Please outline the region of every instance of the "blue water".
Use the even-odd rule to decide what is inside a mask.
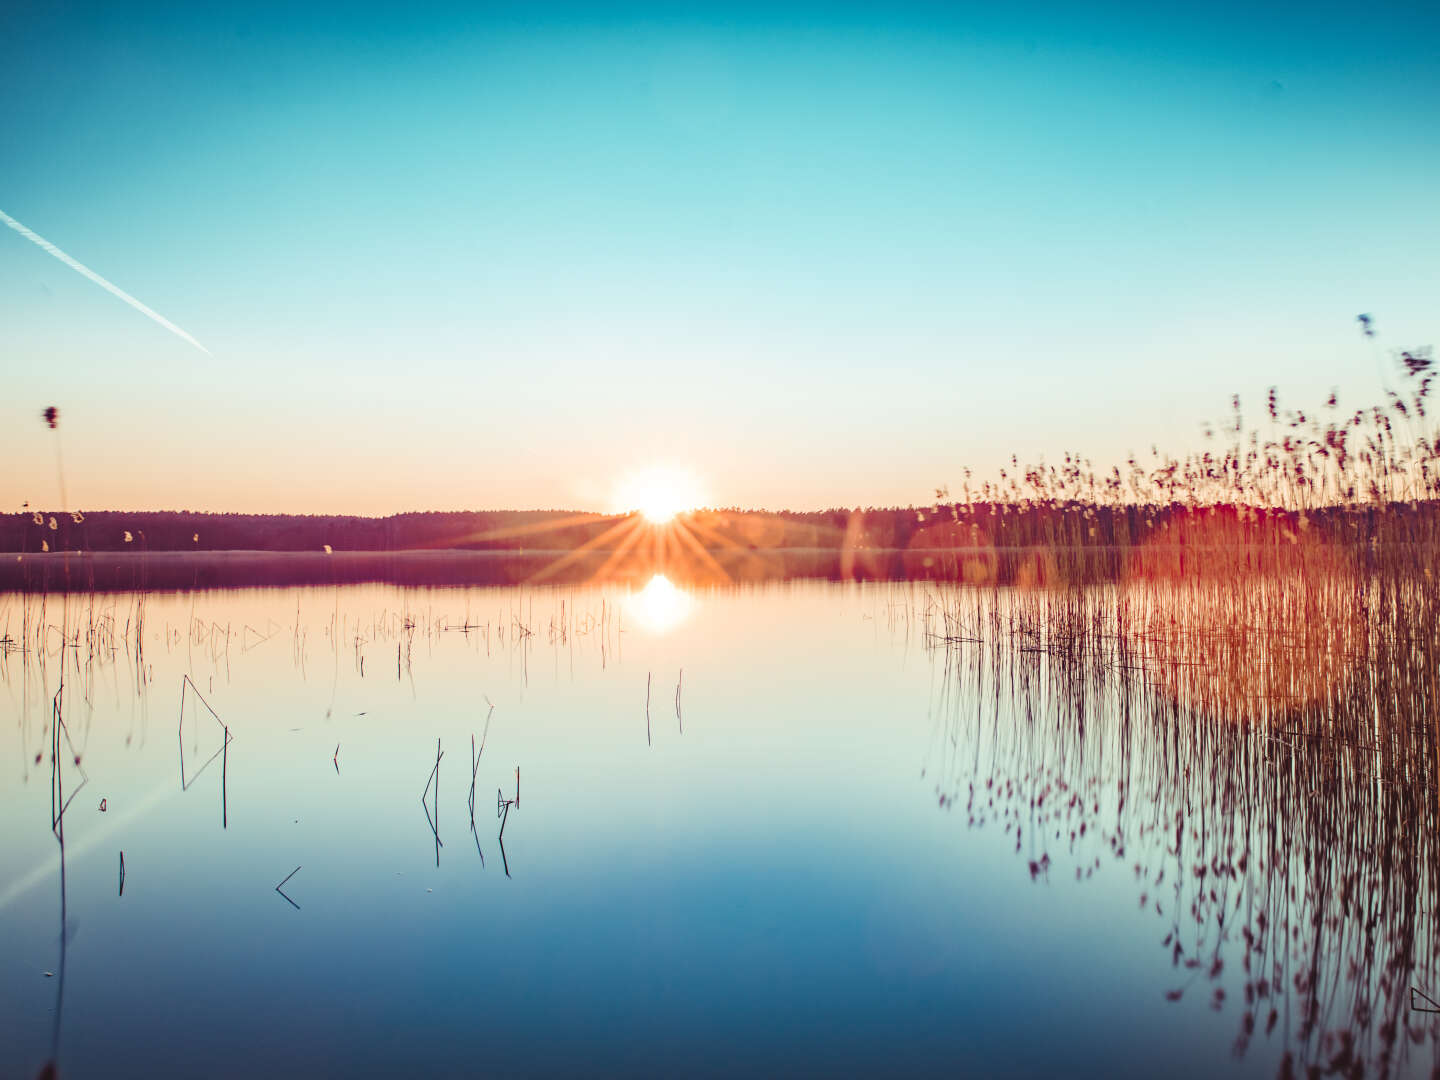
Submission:
[[[612,590],[403,590],[378,586],[152,596],[145,602],[142,659],[137,665],[134,597],[51,599],[49,645],[0,660],[0,1074],[32,1077],[53,1057],[62,1076],[735,1074],[1274,1075],[1286,1050],[1306,1052],[1292,1023],[1235,1050],[1246,982],[1235,931],[1209,936],[1232,957],[1224,972],[1178,967],[1163,940],[1187,898],[1150,885],[1165,839],[1132,835],[1118,857],[1113,839],[1122,815],[1105,755],[1029,751],[1028,794],[977,815],[968,788],[986,779],[1021,781],[1005,738],[981,737],[1022,723],[1016,699],[987,704],[984,725],[958,722],[977,702],[945,684],[948,660],[925,636],[923,587],[807,585],[693,594]],[[1058,777],[1098,807],[1077,840],[1028,801]],[[62,686],[65,940],[62,960],[60,845],[51,825],[53,697]],[[62,648],[61,633],[114,626],[114,649]],[[1430,1027],[1399,1071],[1425,1076],[1436,1059]],[[4,599],[13,641],[36,600]],[[519,799],[504,818],[503,851],[496,798]]]

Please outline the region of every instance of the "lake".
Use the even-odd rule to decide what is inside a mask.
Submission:
[[[1036,592],[899,582],[794,581],[692,591],[658,577],[624,586],[418,588],[373,584],[179,592],[0,596],[0,941],[0,1074],[33,1077],[53,1058],[61,1076],[733,1074],[1172,1075],[1436,1074],[1440,987],[1433,682],[1332,662],[1355,647],[1290,635],[1262,656],[1269,713],[1239,716],[1254,638],[1120,645],[1073,650],[1032,627]]]

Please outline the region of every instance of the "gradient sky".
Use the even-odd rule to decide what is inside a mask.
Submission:
[[[1439,338],[1440,18],[1434,5],[783,7],[338,6],[298,12],[289,5],[25,5],[0,8],[0,208],[201,341],[202,353],[9,229],[0,228],[0,508],[59,503],[53,444],[39,411],[58,404],[69,502],[84,507],[379,513],[418,508],[608,507],[623,476],[656,462],[693,469],[712,503],[791,508],[923,502],[937,485],[1074,447],[1107,464],[1154,444],[1183,453],[1239,391],[1258,415],[1265,386],[1312,408],[1335,386],[1351,406],[1377,399],[1384,351]],[[1353,320],[1363,310],[1377,317],[1379,349],[1363,341]]]

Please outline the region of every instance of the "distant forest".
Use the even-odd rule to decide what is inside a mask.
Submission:
[[[79,514],[49,511],[0,516],[0,551],[38,553],[44,540],[51,551],[208,551],[237,550],[282,552],[353,551],[394,551],[444,548],[486,550],[568,549],[604,531],[609,518],[555,511],[442,512],[401,514],[382,518],[352,516],[206,513],[182,511],[96,511]],[[564,521],[570,524],[547,530],[546,525]]]
[[[390,552],[428,550],[569,551],[601,536],[621,519],[617,516],[563,511],[410,512],[386,517],[221,514],[180,511],[146,512],[104,511],[84,512],[36,511],[0,516],[0,551],[22,553],[78,551],[230,551],[313,552],[325,550]],[[832,547],[841,542],[853,511],[756,513],[736,511],[704,511],[704,519],[729,534],[727,541],[746,547]],[[908,542],[916,510],[869,511],[892,524],[883,531],[888,542]]]
[[[942,503],[920,508],[835,509],[818,512],[707,510],[688,517],[704,546],[755,550],[816,549],[933,549],[1126,546],[1153,541],[1166,524],[1199,515],[1244,520],[1267,519],[1284,531],[1353,542],[1376,538],[1418,540],[1433,537],[1437,521],[1434,502],[1267,511],[1231,506],[1196,508],[1180,503],[1169,505],[1099,505],[1084,502],[1056,501],[1021,505],[999,502]],[[384,552],[454,550],[526,552],[569,551],[593,541],[600,552],[615,546],[604,534],[620,520],[617,516],[556,511],[430,512],[371,517],[98,511],[85,513],[42,511],[0,515],[0,551],[15,553],[260,551],[267,552]]]
[[[1413,576],[1434,574],[1431,555],[1440,541],[1440,504],[1421,501],[1290,510],[1233,505],[1109,505],[1064,501],[939,503],[925,508],[841,509],[813,513],[704,510],[655,526],[620,517],[550,511],[404,514],[386,518],[168,513],[25,514],[0,516],[0,539],[11,554],[0,559],[0,591],[169,589],[381,582],[420,586],[608,581],[639,584],[659,572],[682,584],[752,583],[809,578],[840,580],[929,580],[1028,587],[1125,581],[1138,576],[1160,580],[1286,570],[1334,576],[1342,569],[1389,567]]]

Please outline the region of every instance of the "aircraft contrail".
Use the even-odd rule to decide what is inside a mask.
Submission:
[[[133,297],[85,266],[50,242],[4,212],[0,209],[0,220],[12,229],[61,261],[113,294],[126,303],[209,356],[214,356],[191,335]]]

